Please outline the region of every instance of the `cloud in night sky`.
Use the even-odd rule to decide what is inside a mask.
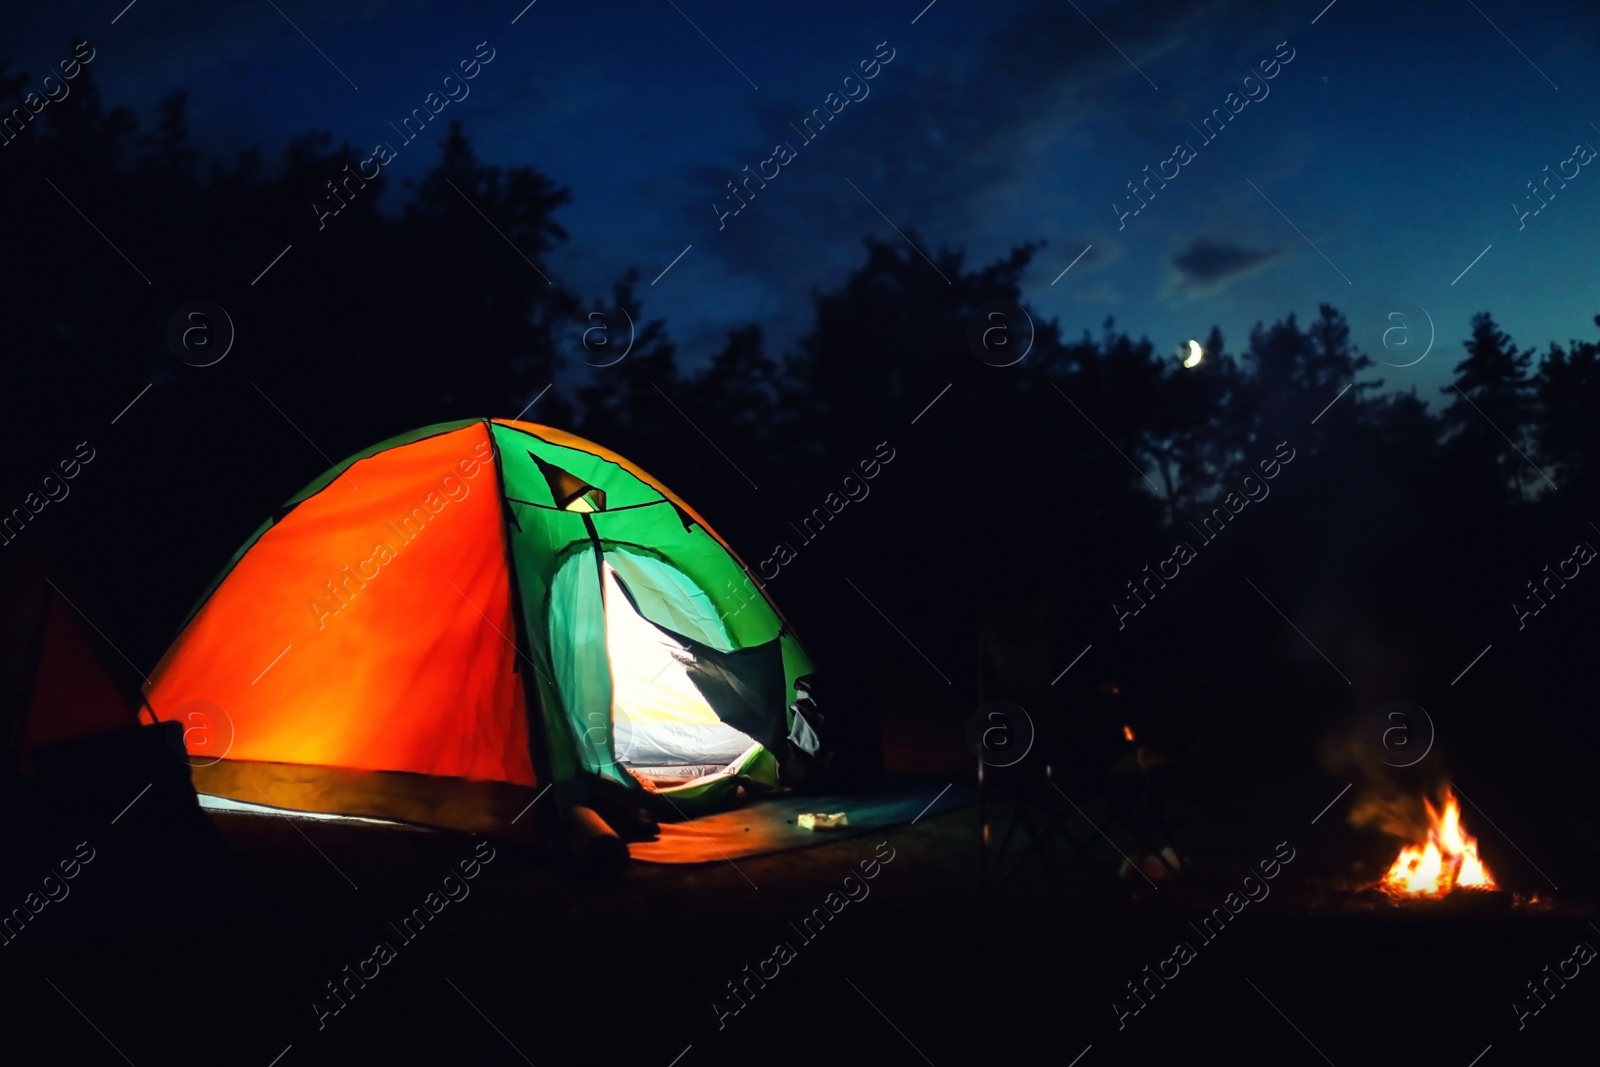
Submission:
[[[936,241],[942,232],[956,239],[991,218],[995,192],[1032,176],[1034,154],[1070,135],[1079,124],[1122,124],[1160,104],[1122,93],[1133,74],[1127,62],[1080,15],[1058,4],[1033,3],[998,26],[959,62],[934,62],[926,41],[895,34],[896,58],[871,84],[872,95],[846,108],[813,143],[804,143],[791,126],[811,111],[861,59],[870,57],[875,42],[863,36],[859,55],[840,55],[837,78],[820,77],[812,93],[750,103],[762,130],[816,158],[796,160],[772,186],[766,212],[753,203],[750,216],[768,215],[764,222],[730,221],[716,249],[734,265],[779,277],[793,274],[793,260],[771,236],[752,232],[776,227],[803,231],[826,219],[872,211],[840,176],[849,176],[903,229],[908,222]],[[1203,30],[1222,34],[1239,0],[1181,4],[1174,0],[1140,0],[1098,14],[1098,22],[1134,60],[1146,63]],[[684,215],[698,227],[715,220],[709,202],[722,196],[725,182],[771,154],[772,145],[763,142],[730,146],[722,164],[690,167],[685,176],[691,202],[684,205]],[[1037,236],[1054,236],[1043,223]]]
[[[1168,261],[1174,273],[1169,285],[1169,291],[1195,297],[1216,295],[1235,282],[1253,275],[1284,256],[1285,248],[1253,248],[1227,240],[1201,236],[1193,239]]]
[[[1123,179],[1092,156],[1108,139],[1121,141],[1129,129],[1151,124],[1166,136],[1189,97],[1195,111],[1212,86],[1164,85],[1165,96],[1147,86],[1129,62],[1149,70],[1165,54],[1178,50],[1225,48],[1248,14],[1240,0],[1139,0],[1095,13],[1095,25],[1116,40],[1126,59],[1072,7],[1039,0],[980,30],[964,54],[902,30],[862,37],[857,52],[841,54],[834,70],[823,66],[814,86],[804,92],[764,93],[749,104],[766,139],[731,145],[716,164],[685,167],[680,216],[695,229],[716,233],[703,247],[739,276],[761,282],[793,321],[768,323],[778,339],[806,324],[810,289],[859,265],[862,234],[898,241],[879,210],[931,255],[940,247],[973,249],[968,261],[985,262],[1026,241],[1049,240],[1039,262],[1057,262],[1046,282],[1092,241],[1096,247],[1074,267],[1072,279],[1086,286],[1122,253],[1117,243],[1083,235],[1082,212],[1058,198],[1077,200],[1090,180],[1114,192]],[[793,129],[885,35],[898,53],[870,84],[871,95],[846,107],[813,142],[805,142]],[[714,203],[724,203],[725,183],[773,154],[772,140],[787,140],[799,155],[744,211],[718,231]],[[819,231],[839,234],[838,241],[817,241]],[[1061,232],[1065,214],[1073,230]]]

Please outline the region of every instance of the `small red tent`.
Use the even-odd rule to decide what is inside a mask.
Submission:
[[[0,586],[0,721],[3,725],[7,772],[32,777],[31,756],[36,749],[137,726],[138,691],[109,664],[118,654],[110,650],[48,576],[41,556],[23,555],[14,560]]]
[[[64,848],[78,842],[96,850],[95,876],[75,885],[74,894],[114,896],[216,875],[228,858],[224,843],[197,804],[179,724],[141,725],[137,671],[79,609],[84,603],[51,573],[40,555],[18,554],[0,564],[0,805],[13,818],[8,865],[0,865],[0,888],[15,889],[3,878],[56,862]],[[8,911],[5,938],[15,938],[32,911]]]

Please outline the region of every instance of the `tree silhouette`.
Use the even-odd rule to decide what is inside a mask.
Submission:
[[[1463,343],[1468,355],[1455,369],[1456,381],[1441,391],[1455,398],[1441,413],[1447,436],[1446,446],[1453,460],[1464,469],[1492,478],[1500,494],[1516,500],[1524,500],[1532,475],[1526,451],[1533,445],[1528,430],[1534,387],[1527,374],[1533,352],[1518,349],[1508,334],[1498,328],[1489,312],[1473,316],[1471,337]]]
[[[569,428],[631,457],[693,502],[755,567],[786,541],[797,551],[769,588],[846,689],[951,709],[972,689],[976,635],[986,627],[1059,645],[1063,663],[1116,624],[1106,606],[1144,566],[1160,559],[1284,441],[1306,457],[1202,564],[1247,571],[1278,592],[1317,598],[1319,636],[1357,630],[1379,609],[1466,633],[1494,596],[1452,579],[1465,560],[1492,555],[1493,580],[1516,590],[1532,537],[1571,539],[1565,501],[1591,498],[1599,480],[1600,347],[1594,340],[1552,344],[1536,368],[1487,313],[1477,315],[1442,411],[1412,393],[1385,393],[1335,307],[1257,325],[1238,351],[1213,327],[1194,368],[1112,321],[1073,337],[1027,302],[1020,281],[1040,246],[1028,242],[984,265],[944,248],[929,263],[903,241],[866,238],[854,270],[815,289],[809,328],[782,352],[756,322],[738,327],[693,371],[663,318],[649,315],[633,268],[600,294],[577,292],[549,266],[569,237],[559,218],[571,195],[533,167],[484,164],[461,124],[439,131],[436,162],[414,183],[359,175],[363,153],[316,130],[224,160],[204,160],[189,142],[186,95],[163,99],[146,129],[124,108],[107,108],[87,67],[66,100],[50,106],[0,150],[0,196],[14,206],[5,288],[8,329],[0,385],[14,402],[6,428],[0,509],[23,507],[21,534],[57,549],[83,577],[84,609],[141,665],[155,662],[192,600],[274,507],[339,459],[401,431],[445,419],[515,414]],[[1266,647],[1274,615],[1221,597],[1203,573],[1173,585],[1150,627],[1174,676],[1202,673],[1208,653],[1194,626]],[[167,347],[173,309],[195,298],[223,305],[238,331],[228,359],[201,369]],[[85,438],[99,451],[66,500],[28,511],[42,475]],[[31,83],[0,63],[0,99],[15,100]],[[881,449],[895,455],[864,485],[862,464]],[[796,528],[821,507],[828,523],[812,538]],[[1006,348],[974,345],[999,322]],[[125,595],[130,575],[154,576],[135,598]],[[626,356],[620,308],[635,325]],[[1125,670],[1146,670],[1129,642]],[[1395,608],[1398,587],[1417,595]]]
[[[1535,440],[1540,458],[1551,466],[1550,477],[1580,499],[1591,499],[1600,474],[1600,465],[1595,428],[1600,425],[1600,346],[1594,342],[1572,340],[1566,348],[1554,343],[1541,361],[1535,385],[1535,397],[1539,418]]]

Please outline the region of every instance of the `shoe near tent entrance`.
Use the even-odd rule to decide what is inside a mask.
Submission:
[[[149,679],[147,702],[156,719],[181,721],[195,707],[229,724],[232,734],[223,757],[193,772],[201,794],[288,810],[394,819],[475,832],[522,836],[550,813],[521,818],[548,787],[558,812],[620,796],[660,819],[686,817],[725,802],[738,787],[776,787],[784,753],[817,755],[816,732],[802,715],[812,664],[784,619],[723,540],[682,500],[627,459],[561,430],[498,418],[434,425],[387,441],[344,461],[293,498],[254,534],[202,599]]]

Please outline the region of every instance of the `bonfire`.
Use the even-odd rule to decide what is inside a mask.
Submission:
[[[1432,802],[1424,800],[1428,823],[1425,840],[1405,846],[1381,881],[1380,888],[1396,898],[1440,898],[1457,890],[1493,890],[1498,888],[1491,874],[1479,855],[1477,841],[1462,828],[1460,809],[1453,791],[1446,785],[1442,807],[1436,808]]]

